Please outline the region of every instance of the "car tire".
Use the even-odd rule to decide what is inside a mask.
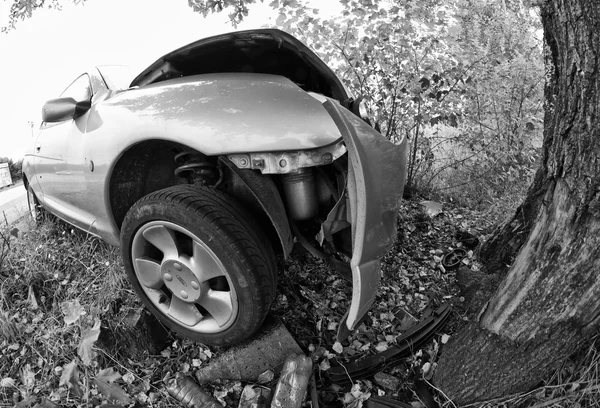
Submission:
[[[226,346],[237,344],[254,334],[264,320],[275,295],[276,263],[274,252],[270,242],[251,216],[229,196],[213,188],[188,185],[181,185],[164,189],[147,195],[134,204],[125,217],[121,231],[121,245],[124,264],[129,280],[150,311],[164,324],[182,336],[207,345]]]
[[[43,219],[44,211],[39,202],[30,184],[27,184],[27,191],[28,211],[31,218],[34,222],[38,223]]]

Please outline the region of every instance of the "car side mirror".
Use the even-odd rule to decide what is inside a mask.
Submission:
[[[64,98],[58,98],[49,100],[43,105],[42,112],[42,120],[49,123],[60,122],[71,119],[75,119],[81,116],[91,108],[91,100],[77,101],[71,97],[66,97]]]

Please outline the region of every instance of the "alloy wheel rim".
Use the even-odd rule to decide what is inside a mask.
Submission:
[[[168,318],[180,326],[199,333],[217,333],[225,330],[233,324],[238,311],[237,295],[228,272],[214,252],[201,240],[188,230],[176,224],[165,221],[153,221],[143,225],[135,234],[132,243],[132,263],[138,281],[151,302]]]

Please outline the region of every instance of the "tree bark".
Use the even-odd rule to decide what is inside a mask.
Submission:
[[[525,200],[517,209],[511,218],[499,226],[490,238],[482,244],[480,251],[479,256],[482,261],[486,266],[486,272],[493,274],[497,274],[503,276],[514,261],[519,251],[523,246],[533,227],[543,201],[545,193],[549,186],[549,182],[544,171],[541,167],[536,173],[532,184],[529,188]]]
[[[600,7],[595,0],[547,0],[542,7],[542,17],[547,53],[546,109],[542,165],[524,203],[511,221],[518,221],[511,227],[509,222],[496,238],[497,245],[506,244],[512,249],[504,251],[515,259],[491,300],[482,309],[478,319],[452,338],[444,350],[434,380],[447,396],[459,404],[493,398],[530,389],[576,350],[579,344],[600,327],[600,147]]]

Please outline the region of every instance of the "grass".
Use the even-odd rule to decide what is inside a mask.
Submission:
[[[63,404],[74,404],[83,397],[88,402],[96,396],[90,391],[78,397],[69,383],[61,385],[61,376],[65,366],[73,361],[77,361],[83,385],[90,388],[94,377],[100,369],[115,364],[139,377],[134,363],[130,364],[125,357],[128,350],[122,350],[113,343],[110,349],[97,343],[91,363],[84,364],[78,351],[83,335],[92,328],[97,318],[102,322],[101,332],[106,332],[105,340],[108,344],[115,333],[135,332],[131,317],[143,308],[127,284],[122,268],[119,251],[54,219],[36,226],[28,225],[14,236],[3,232],[0,296],[0,369],[4,385],[0,390],[0,400],[7,406],[20,401],[42,396]],[[77,320],[69,325],[65,321],[64,306],[69,303],[81,305],[81,313],[76,313]],[[117,337],[121,343],[127,339]]]
[[[97,406],[121,395],[121,404],[156,407],[181,406],[165,390],[164,382],[178,372],[190,373],[220,354],[220,349],[206,347],[152,328],[152,321],[126,280],[118,250],[57,220],[48,220],[38,225],[22,223],[17,231],[1,230],[0,243],[0,406],[32,406],[46,399],[64,407]],[[399,241],[382,261],[383,282],[369,318],[349,340],[339,354],[332,349],[339,320],[349,305],[351,285],[334,273],[327,264],[301,253],[286,261],[280,260],[279,294],[272,310],[286,325],[300,345],[314,360],[319,397],[322,403],[333,403],[345,397],[348,404],[369,394],[380,394],[418,403],[408,374],[412,366],[428,359],[436,361],[443,334],[452,334],[465,316],[457,312],[435,340],[403,363],[385,371],[400,380],[400,388],[390,391],[374,381],[359,381],[352,394],[327,381],[325,374],[329,363],[384,349],[393,342],[393,337],[419,318],[430,302],[450,301],[461,311],[461,301],[452,272],[442,272],[439,267],[439,255],[455,245],[454,234],[457,228],[468,229],[482,235],[491,230],[489,214],[446,205],[443,215],[432,220],[424,217],[417,202],[405,202],[401,211]],[[600,402],[600,343],[594,339],[533,391],[471,406],[479,408],[522,407],[578,407],[597,406]],[[237,406],[241,384],[237,382],[219,382],[207,388],[227,406]],[[99,337],[85,353],[81,351],[97,320],[101,323]],[[97,382],[110,368],[117,374],[107,388],[100,389]],[[443,407],[455,406],[438,395]],[[69,377],[69,367],[77,367]]]

